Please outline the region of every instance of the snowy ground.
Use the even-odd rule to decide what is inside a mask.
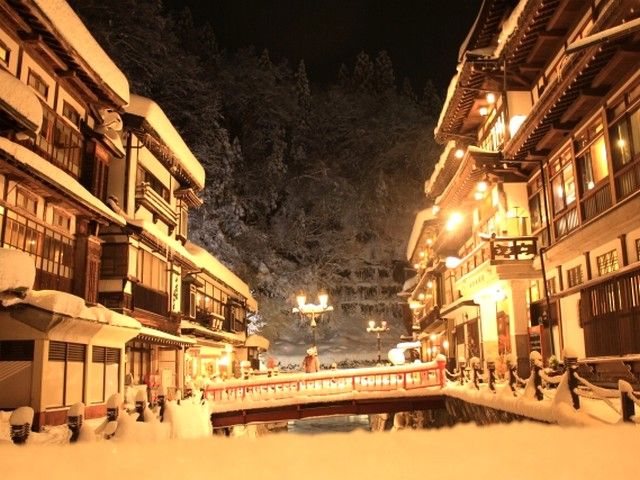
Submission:
[[[0,443],[0,461],[3,479],[40,478],[67,480],[78,478],[106,479],[123,478],[149,478],[154,479],[214,477],[218,478],[305,479],[389,479],[419,477],[450,479],[486,478],[499,479],[593,479],[626,478],[638,471],[637,451],[640,440],[640,430],[634,426],[619,426],[584,428],[566,428],[527,423],[480,428],[466,425],[448,429],[375,433],[361,432],[313,435],[273,434],[258,439],[214,437],[198,440],[126,443],[103,442],[61,447],[35,445],[27,448]]]

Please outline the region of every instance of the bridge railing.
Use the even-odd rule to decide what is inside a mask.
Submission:
[[[217,402],[230,402],[281,399],[303,396],[322,396],[358,392],[385,392],[409,390],[431,387],[443,387],[445,382],[445,369],[446,361],[442,357],[433,362],[412,364],[399,366],[336,370],[329,370],[313,373],[280,374],[276,377],[244,380],[232,380],[207,386],[205,390],[205,398]]]

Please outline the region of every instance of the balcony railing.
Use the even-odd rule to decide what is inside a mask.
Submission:
[[[591,220],[611,207],[612,201],[611,191],[608,183],[605,184],[594,190],[587,193],[581,203],[581,209],[583,221]]]
[[[635,162],[626,166],[620,171],[616,173],[615,178],[616,191],[618,200],[622,200],[640,189],[640,159]]]
[[[537,252],[537,238],[530,236],[522,236],[520,237],[497,237],[489,239],[490,249],[490,259],[493,261],[514,261],[531,260]]]
[[[168,295],[165,293],[150,289],[140,284],[133,284],[133,305],[134,309],[142,309],[159,315],[166,316],[168,312]]]
[[[146,182],[142,182],[136,186],[135,194],[136,196],[136,205],[142,205],[149,209],[155,217],[157,217],[169,226],[174,228],[177,224],[177,214],[171,207],[164,198],[153,189],[150,184]]]
[[[556,240],[566,235],[573,230],[578,227],[578,215],[577,208],[574,206],[565,213],[556,217],[554,221]]]
[[[455,271],[457,280],[487,262],[504,264],[503,263],[527,261],[533,259],[537,252],[538,239],[534,236],[520,236],[516,237],[496,237],[488,238],[477,245],[472,251],[462,258],[460,264]]]

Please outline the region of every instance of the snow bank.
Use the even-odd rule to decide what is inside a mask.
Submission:
[[[29,121],[34,124],[36,133],[40,131],[43,118],[43,113],[42,106],[36,95],[32,89],[4,69],[0,68],[0,102],[6,103],[9,107],[17,112]]]
[[[204,188],[205,175],[204,169],[200,163],[193,154],[171,122],[157,103],[148,98],[136,95],[131,95],[130,103],[125,109],[127,113],[143,117],[155,131],[161,139],[173,153],[183,169],[187,172],[189,176],[200,190]]]
[[[296,435],[292,434],[267,435],[257,439],[246,437],[228,438],[216,436],[200,440],[181,440],[151,443],[147,442],[100,442],[77,444],[73,446],[37,446],[22,448],[0,444],[3,478],[46,478],[50,480],[67,480],[71,478],[113,479],[118,478],[200,478],[213,475],[220,478],[258,478],[265,480],[306,479],[392,479],[426,475],[430,478],[455,479],[488,479],[515,478],[521,480],[538,480],[542,478],[591,479],[630,478],[637,469],[638,428],[634,426],[601,427],[585,429],[565,428],[528,423],[516,423],[480,428],[470,425],[434,430],[403,430],[391,433],[356,432],[345,434]],[[460,456],[452,451],[452,445],[464,447]],[[562,450],[554,453],[555,446]]]
[[[174,401],[167,401],[164,413],[164,423],[170,424],[170,437],[176,439],[186,439],[207,438],[212,435],[212,429],[209,410],[207,404],[202,405],[198,402],[189,399],[181,401],[180,406]]]
[[[97,75],[125,104],[129,102],[129,87],[128,80],[94,38],[80,19],[65,0],[34,0],[34,2],[50,21],[55,33],[65,40],[68,45],[78,54]]]
[[[20,162],[28,166],[40,175],[45,177],[51,183],[75,197],[84,205],[92,208],[111,220],[115,223],[123,226],[127,223],[124,218],[114,212],[82,186],[76,179],[59,168],[30,150],[3,137],[0,137],[0,149],[13,157]]]
[[[0,292],[23,289],[27,290],[32,288],[35,280],[35,265],[34,260],[30,255],[25,252],[6,248],[0,248]]]

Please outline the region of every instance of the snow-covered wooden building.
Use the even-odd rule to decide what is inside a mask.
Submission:
[[[0,309],[0,409],[29,405],[36,411],[36,425],[64,422],[68,406],[80,400],[86,403],[88,417],[104,414],[106,397],[124,389],[124,343],[137,335],[140,326],[137,321],[96,306],[101,256],[100,230],[110,225],[125,226],[125,219],[107,206],[106,178],[113,161],[125,156],[117,131],[121,124],[116,112],[129,102],[128,80],[99,46],[80,20],[65,2],[51,0],[0,1],[0,240],[3,254],[0,269],[3,278],[29,271],[29,263],[34,265],[33,273],[12,286],[2,282],[3,303]]]
[[[196,195],[204,188],[205,174],[203,168],[157,103],[145,97],[133,95],[124,111],[123,143],[127,155],[116,160],[108,180],[109,204],[126,218],[126,225],[114,225],[102,230],[103,250],[99,300],[107,306],[137,319],[144,325],[139,335],[127,344],[127,371],[134,385],[162,386],[169,390],[182,387],[184,377],[211,376],[222,373],[229,377],[236,355],[233,348],[244,345],[246,312],[256,310],[256,304],[247,285],[208,252],[188,240],[188,211],[201,205],[203,201]]]
[[[514,352],[522,368],[531,349],[541,350],[546,358],[569,347],[583,358],[640,354],[640,166],[640,44],[638,3],[630,0],[600,0],[592,3],[576,0],[485,0],[459,53],[457,73],[452,79],[434,136],[446,146],[424,191],[434,207],[436,226],[417,217],[407,257],[418,267],[418,287],[408,292],[414,304],[415,322],[423,321],[424,338],[439,350],[447,346],[450,358],[477,356],[499,360]]]

